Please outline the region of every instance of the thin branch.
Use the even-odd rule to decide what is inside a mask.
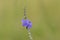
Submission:
[[[26,30],[28,31],[29,39],[32,40],[33,40],[31,34],[30,29]]]

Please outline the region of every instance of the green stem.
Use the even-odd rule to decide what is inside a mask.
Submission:
[[[29,39],[32,40],[33,40],[31,34],[30,29],[26,30],[28,31]]]

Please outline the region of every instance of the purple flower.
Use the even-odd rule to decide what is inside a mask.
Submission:
[[[23,19],[22,22],[22,26],[27,27],[25,28],[29,29],[33,26],[32,25],[31,21],[27,19]]]

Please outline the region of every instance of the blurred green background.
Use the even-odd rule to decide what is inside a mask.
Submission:
[[[31,27],[31,31],[33,39],[34,40],[60,40],[60,0],[27,0],[28,2],[27,6],[28,4],[27,8],[27,14],[28,18],[32,21],[33,25],[32,29]],[[24,0],[25,4],[23,5],[23,0],[0,0],[0,40],[29,40],[28,37],[27,31],[23,26],[22,28],[21,21],[23,17],[24,10],[23,10],[24,5],[27,5],[26,4],[26,0]]]

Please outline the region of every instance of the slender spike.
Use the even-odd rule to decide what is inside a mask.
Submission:
[[[24,16],[26,16],[26,8],[24,8]]]
[[[33,40],[31,34],[30,29],[28,29],[28,33],[29,37],[30,40]]]
[[[26,8],[24,8],[24,19],[27,19],[26,12]]]

